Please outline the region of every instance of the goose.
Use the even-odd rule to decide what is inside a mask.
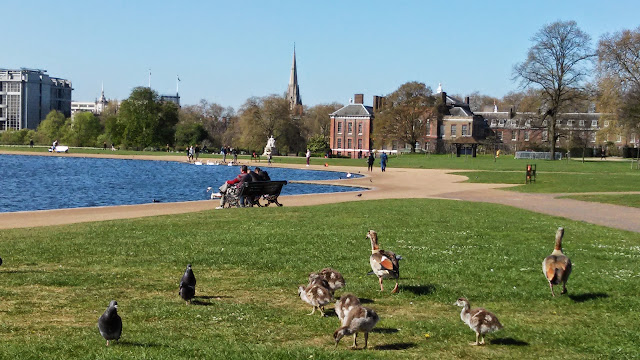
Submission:
[[[460,316],[462,321],[467,324],[470,328],[476,332],[476,339],[475,343],[469,343],[472,345],[484,345],[485,343],[484,338],[485,334],[491,333],[499,330],[503,328],[497,317],[492,313],[482,308],[478,308],[470,309],[470,302],[465,298],[460,298],[453,304],[462,307],[462,310]]]
[[[335,307],[335,311],[339,319],[342,323],[350,311],[356,307],[360,306],[360,301],[355,295],[351,294],[343,294],[340,298],[336,303]]]
[[[331,291],[327,288],[321,285],[312,285],[305,287],[301,284],[298,288],[298,294],[302,300],[313,306],[312,312],[306,315],[311,315],[315,313],[316,307],[320,312],[321,316],[324,317],[324,306],[334,301]]]
[[[572,264],[570,260],[562,251],[562,240],[564,233],[564,229],[560,226],[556,232],[555,247],[553,252],[542,261],[542,269],[548,281],[552,296],[555,296],[553,289],[553,285],[558,285],[562,282],[563,288],[561,294],[567,293],[566,284],[571,273],[572,269]]]
[[[122,329],[122,321],[120,317],[117,312],[118,305],[116,301],[112,300],[107,308],[103,314],[99,317],[98,322],[98,327],[100,333],[106,341],[106,346],[109,346],[109,340],[117,340],[121,337]]]
[[[195,297],[195,293],[196,279],[193,273],[191,264],[188,264],[179,285],[179,294],[186,302],[187,306],[191,300]]]
[[[397,280],[394,288],[391,293],[397,293],[398,291],[399,265],[398,261],[402,258],[390,251],[381,250],[378,245],[377,234],[374,230],[370,230],[367,234],[367,238],[369,238],[371,242],[372,253],[370,257],[370,264],[374,274],[378,276],[380,287],[380,291],[383,291],[383,285],[382,283],[384,278],[392,278]]]
[[[353,344],[352,348],[357,348],[357,332],[364,332],[365,342],[364,349],[366,349],[368,345],[368,334],[375,326],[379,320],[377,313],[372,309],[360,306],[356,306],[348,312],[347,316],[343,319],[341,327],[336,330],[333,335],[335,342],[335,346],[337,347],[339,342],[342,337],[353,334]]]
[[[344,278],[341,273],[331,268],[323,268],[318,274],[323,277],[327,282],[332,292],[345,286],[345,282]]]

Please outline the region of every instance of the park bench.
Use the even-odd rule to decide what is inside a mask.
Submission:
[[[239,197],[244,196],[251,202],[251,206],[256,205],[261,207],[268,206],[272,203],[274,203],[278,206],[284,206],[277,201],[283,186],[287,184],[287,181],[257,181],[255,182],[250,182],[244,183],[238,195]],[[264,205],[259,202],[261,198],[268,202]]]

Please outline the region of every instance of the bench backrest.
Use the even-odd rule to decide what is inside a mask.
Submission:
[[[287,184],[287,181],[258,181],[254,182],[243,183],[243,186],[240,190],[240,195],[245,196],[249,196],[272,195],[279,196],[283,186]]]

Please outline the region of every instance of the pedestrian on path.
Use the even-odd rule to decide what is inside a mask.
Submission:
[[[310,161],[311,153],[309,149],[307,149],[306,154],[306,166],[310,166]]]
[[[381,155],[380,160],[381,168],[382,172],[384,172],[386,171],[386,167],[388,159],[387,155],[384,151]]]
[[[373,169],[373,165],[375,160],[374,156],[372,152],[370,152],[367,160],[368,166],[368,171],[372,171]]]

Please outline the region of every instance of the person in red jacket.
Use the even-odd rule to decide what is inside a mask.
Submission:
[[[237,186],[244,178],[247,174],[248,173],[248,169],[246,165],[242,165],[241,169],[241,173],[235,178],[231,180],[228,180],[219,188],[221,197],[220,202],[220,206],[215,209],[223,209],[226,202],[225,196],[228,188],[231,186]]]

